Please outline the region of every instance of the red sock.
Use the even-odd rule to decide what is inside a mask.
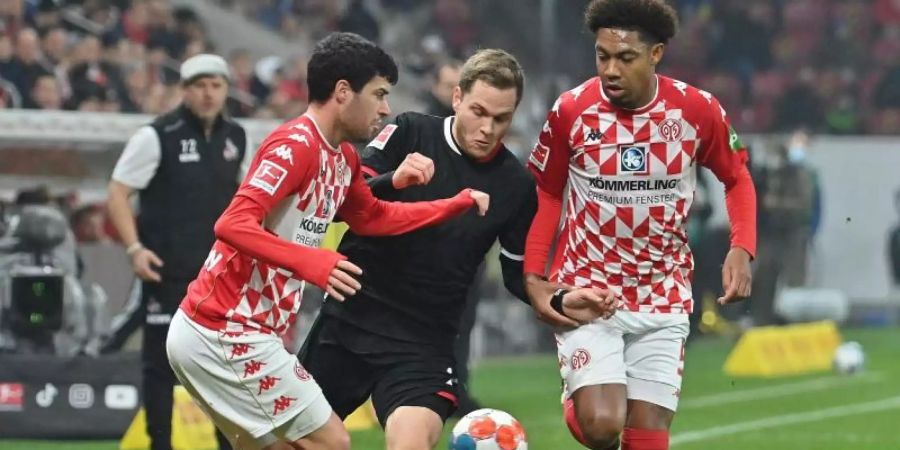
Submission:
[[[653,430],[630,428],[625,427],[622,436],[622,450],[669,450],[669,432],[666,430]]]
[[[573,437],[579,442],[586,447],[588,447],[582,431],[579,425],[575,414],[574,403],[572,399],[567,399],[564,404],[564,413],[565,421]]]

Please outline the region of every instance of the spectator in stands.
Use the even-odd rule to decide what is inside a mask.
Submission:
[[[31,104],[26,107],[44,110],[61,110],[63,105],[63,100],[61,88],[58,81],[54,75],[41,75],[35,82],[31,92],[30,99]]]
[[[42,34],[48,30],[62,25],[62,19],[60,7],[55,0],[39,0],[37,6],[29,20],[31,26],[35,28],[38,32]]]
[[[146,69],[144,64],[140,62],[134,62],[125,68],[125,94],[120,100],[122,112],[133,113],[140,113],[144,112],[146,98],[149,86]]]
[[[26,27],[24,16],[24,0],[7,0],[0,2],[0,33],[10,38],[14,38],[18,34],[20,30]]]
[[[20,93],[30,93],[33,85],[36,79],[43,75],[52,74],[51,68],[44,61],[40,46],[40,41],[36,32],[30,28],[24,28],[18,33],[15,46],[16,50],[15,56],[13,60],[12,71],[10,81],[15,84]]]
[[[432,84],[424,99],[426,106],[425,113],[441,117],[446,117],[454,114],[452,106],[452,96],[454,88],[458,85],[461,73],[462,64],[457,60],[449,60],[438,66],[437,70],[432,75]]]
[[[68,50],[68,35],[64,28],[58,26],[45,29],[42,34],[41,47],[45,57],[46,63],[55,69],[66,61]]]
[[[810,66],[800,71],[799,76],[787,90],[777,104],[775,121],[773,125],[780,131],[788,131],[803,128],[817,131],[821,130],[823,122],[821,101],[815,90],[815,72]]]
[[[102,91],[107,91],[107,95],[118,95],[124,91],[124,84],[118,67],[112,63],[103,60],[102,45],[100,39],[94,36],[86,36],[79,44],[80,61],[73,65],[69,72],[69,78],[72,88],[72,96],[79,100]],[[115,90],[115,94],[109,92]]]
[[[363,0],[351,0],[345,11],[338,21],[337,26],[339,31],[352,32],[360,35],[378,44],[380,36],[380,31],[378,22]]]
[[[478,30],[471,4],[465,0],[437,0],[434,9],[434,20],[441,31],[450,53],[454,57],[470,54],[478,35]]]
[[[875,106],[882,108],[900,108],[900,63],[897,63],[882,79],[878,84],[876,88],[874,98]]]

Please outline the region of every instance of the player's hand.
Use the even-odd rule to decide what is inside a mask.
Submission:
[[[478,216],[484,216],[489,208],[490,198],[489,194],[479,191],[475,190],[471,190],[470,195],[473,199],[477,208]]]
[[[392,179],[392,183],[395,189],[402,189],[414,185],[424,185],[430,182],[434,174],[434,165],[431,159],[417,152],[415,153],[407,154],[404,160],[393,173]]]
[[[540,320],[554,327],[569,328],[574,328],[580,326],[579,322],[575,320],[562,315],[555,311],[550,305],[550,301],[553,294],[557,289],[568,289],[568,286],[550,282],[545,280],[533,273],[525,273],[525,279],[526,291],[536,316]]]
[[[353,296],[361,287],[361,284],[355,279],[353,275],[362,275],[362,269],[350,262],[345,260],[337,261],[335,268],[331,271],[325,291],[331,297],[339,301],[345,301],[345,295]]]
[[[718,298],[718,303],[722,305],[739,301],[749,297],[751,293],[752,279],[750,262],[751,258],[750,254],[745,250],[738,247],[734,247],[728,252],[723,265],[722,271],[724,295]]]
[[[586,324],[592,322],[598,318],[607,319],[611,318],[615,313],[617,304],[615,295],[608,290],[595,288],[582,288],[573,290],[563,296],[563,311],[567,317],[574,319],[581,324]]]
[[[142,280],[146,281],[161,282],[161,276],[154,268],[162,267],[164,263],[153,251],[146,248],[140,248],[131,255],[131,264],[135,274]]]

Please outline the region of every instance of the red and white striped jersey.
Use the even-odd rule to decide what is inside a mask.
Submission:
[[[600,79],[596,77],[561,95],[552,108],[528,162],[541,190],[554,197],[565,200],[566,214],[559,244],[551,266],[551,276],[556,281],[577,287],[608,288],[620,298],[620,307],[632,311],[660,313],[689,313],[692,309],[691,280],[693,264],[685,227],[695,190],[698,164],[709,168],[727,185],[746,172],[746,154],[723,109],[711,94],[667,77],[658,76],[656,97],[642,109],[628,110],[613,106],[604,95]]]

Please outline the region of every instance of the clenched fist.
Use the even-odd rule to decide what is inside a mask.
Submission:
[[[392,183],[395,189],[403,189],[409,186],[416,185],[424,185],[430,182],[434,174],[434,164],[431,159],[421,154],[416,152],[407,155],[403,162],[397,168],[394,172],[392,178]]]

